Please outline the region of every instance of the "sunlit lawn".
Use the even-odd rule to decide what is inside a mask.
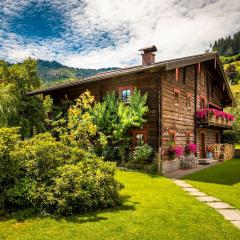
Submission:
[[[83,215],[79,215],[58,219],[48,217],[38,218],[22,216],[18,214],[8,219],[2,219],[0,222],[0,239],[17,239],[28,240],[37,239],[41,240],[48,239],[77,239],[92,240],[96,239],[107,240],[116,239],[133,240],[131,239],[142,240],[147,239],[156,240],[160,239],[167,240],[179,239],[184,240],[189,240],[200,239],[204,240],[231,239],[240,239],[240,231],[230,223],[224,220],[222,216],[209,207],[199,202],[195,199],[187,195],[183,190],[176,186],[169,180],[163,177],[154,177],[146,174],[134,172],[118,172],[117,178],[126,185],[122,193],[127,199],[122,206],[114,210],[107,210]]]
[[[184,177],[189,182],[194,186],[198,188],[204,192],[210,195],[216,196],[218,198],[231,204],[240,210],[240,159],[232,159],[234,160],[226,161],[223,163],[201,171]]]

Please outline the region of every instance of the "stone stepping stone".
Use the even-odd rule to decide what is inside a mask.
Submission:
[[[230,222],[236,226],[236,227],[240,229],[240,221],[232,221]]]
[[[188,192],[188,194],[192,196],[199,197],[208,196],[204,193],[199,191],[200,192]]]
[[[184,191],[185,189],[185,191],[193,193],[194,192],[201,192],[197,189],[192,187],[193,188],[183,188]]]
[[[240,211],[232,209],[216,209],[216,211],[217,211],[224,216],[225,219],[231,221],[239,221],[240,223]]]
[[[233,209],[235,208],[230,205],[226,203],[222,202],[207,202],[206,204],[215,209]]]
[[[227,203],[223,202],[220,200],[212,196],[208,196],[204,193],[193,187],[189,184],[181,180],[174,179],[173,182],[180,187],[190,195],[195,197],[200,201],[206,204],[214,209],[222,215],[225,219],[229,221],[239,229],[240,229],[240,211],[235,209],[230,205]]]
[[[183,181],[179,180],[175,180],[174,183],[179,186],[183,188],[192,188],[192,185],[189,184]]]
[[[196,197],[199,201],[204,202],[220,202],[220,200],[214,197],[210,196],[205,196],[201,197]]]

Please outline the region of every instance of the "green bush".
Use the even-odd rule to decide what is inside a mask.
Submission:
[[[233,144],[239,144],[240,142],[240,134],[238,130],[228,130],[230,131],[225,131],[223,135],[223,141],[224,143]]]
[[[146,163],[146,162],[151,156],[153,152],[153,151],[152,147],[146,144],[145,145],[138,147],[134,150],[133,154],[133,158],[132,162],[137,163],[143,164]]]
[[[9,155],[11,160],[17,163],[18,168],[12,185],[4,188],[4,205],[8,210],[12,210],[29,207],[45,212],[63,215],[67,215],[78,212],[83,212],[115,206],[120,203],[119,191],[121,186],[114,178],[116,167],[114,163],[105,162],[100,158],[86,151],[76,147],[71,147],[55,140],[48,132],[44,134],[40,134],[28,140],[18,142]]]
[[[19,164],[13,159],[10,156],[11,151],[13,151],[15,145],[19,140],[20,142],[20,135],[18,134],[19,130],[18,128],[0,128],[0,208],[4,206],[4,190],[13,186],[14,181],[18,172]]]

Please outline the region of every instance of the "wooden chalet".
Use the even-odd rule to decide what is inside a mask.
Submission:
[[[213,119],[209,109],[223,110],[223,108],[235,105],[234,99],[224,73],[223,68],[217,53],[207,53],[181,58],[158,62],[155,62],[155,53],[157,50],[155,46],[141,49],[142,61],[142,65],[118,70],[101,73],[94,76],[30,92],[29,96],[38,94],[49,95],[53,98],[55,104],[61,104],[61,101],[67,97],[70,100],[74,100],[87,89],[95,96],[96,100],[101,101],[106,94],[114,90],[118,93],[120,98],[124,101],[127,101],[136,86],[143,93],[148,93],[148,103],[149,111],[146,116],[147,122],[142,129],[132,131],[134,143],[147,143],[153,147],[157,152],[160,148],[162,159],[167,159],[167,155],[169,146],[169,141],[173,141],[177,145],[185,146],[189,142],[196,143],[198,156],[202,158],[206,157],[206,149],[209,144],[221,143],[224,129],[231,129],[232,120],[226,121],[216,117]],[[207,112],[207,117],[200,119],[196,117],[198,112],[203,110]]]

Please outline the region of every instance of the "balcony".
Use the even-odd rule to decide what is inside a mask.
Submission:
[[[232,128],[234,121],[234,116],[230,114],[219,110],[213,109],[209,108],[211,109],[202,109],[197,111],[196,116],[196,120],[198,127],[212,127],[228,129],[232,129]]]

